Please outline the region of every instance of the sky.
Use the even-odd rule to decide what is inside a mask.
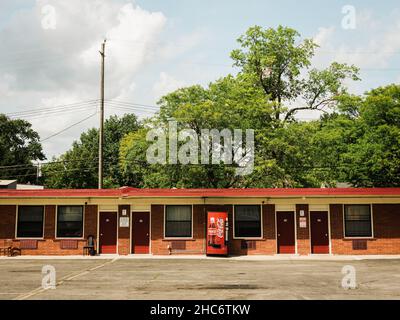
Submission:
[[[40,135],[44,151],[48,160],[65,152],[85,129],[98,126],[98,101],[100,94],[100,48],[102,41],[106,39],[105,95],[107,100],[106,117],[132,111],[142,118],[151,116],[157,109],[157,101],[165,94],[182,87],[197,84],[205,85],[230,73],[237,73],[228,54],[238,46],[235,40],[250,27],[256,25],[266,28],[282,25],[294,28],[305,38],[313,38],[320,46],[313,60],[313,67],[325,69],[332,61],[345,62],[360,67],[361,82],[348,83],[349,92],[361,94],[375,87],[400,82],[400,2],[393,0],[377,1],[367,0],[351,1],[281,0],[277,1],[255,0],[213,0],[84,0],[0,0],[0,113],[28,120]],[[302,119],[317,118],[318,114],[304,112],[298,115]]]

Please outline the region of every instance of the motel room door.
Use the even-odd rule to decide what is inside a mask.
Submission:
[[[132,254],[149,254],[149,244],[150,236],[149,238],[150,228],[150,212],[133,212],[132,235]]]
[[[100,230],[99,249],[101,254],[117,254],[117,212],[100,212],[100,223],[99,232]]]
[[[311,253],[316,254],[329,254],[329,239],[328,216],[328,212],[310,212],[310,216],[311,238]]]
[[[277,212],[277,235],[278,253],[283,254],[295,254],[295,231],[294,216],[294,212]]]

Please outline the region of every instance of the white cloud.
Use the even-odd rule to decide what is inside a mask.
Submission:
[[[165,72],[161,72],[159,78],[159,80],[155,83],[153,87],[153,91],[154,95],[157,100],[163,96],[169,93],[185,86],[185,82],[176,79]]]
[[[313,67],[320,68],[324,68],[334,61],[342,63],[353,64],[360,68],[361,82],[348,81],[346,84],[350,92],[360,94],[375,87],[388,84],[396,81],[396,73],[390,72],[391,67],[398,68],[398,64],[395,58],[399,57],[400,47],[400,12],[394,12],[383,20],[375,17],[373,12],[368,10],[364,10],[357,13],[357,28],[354,30],[346,30],[333,26],[319,28],[313,39],[320,46],[317,50],[312,62]],[[319,117],[319,113],[308,111],[302,111],[297,114],[298,117],[306,119]],[[396,82],[400,82],[400,77],[398,77]]]
[[[0,52],[0,94],[2,98],[0,105],[2,112],[9,113],[37,107],[49,107],[99,98],[100,55],[99,50],[104,37],[108,39],[106,47],[106,95],[108,99],[118,99],[131,100],[136,86],[135,78],[142,67],[159,57],[159,42],[167,20],[161,12],[151,12],[143,9],[131,2],[100,0],[85,1],[73,0],[68,1],[58,0],[37,0],[34,8],[18,11],[7,23],[0,34],[0,42],[8,48]],[[95,110],[95,106],[78,111],[39,119],[28,119],[43,138],[52,134],[88,116]],[[45,143],[44,148],[47,155],[59,154],[69,148],[73,139],[78,138],[82,130],[95,124],[98,119],[91,119]],[[56,29],[44,29],[41,22],[43,18],[42,7],[49,4],[56,9]]]
[[[383,21],[373,15],[371,11],[364,10],[357,14],[357,29],[350,31],[332,27],[324,28],[320,28],[314,38],[322,46],[316,50],[316,55],[313,60],[313,65],[319,68],[326,67],[333,61],[350,64],[353,64],[361,69],[361,78],[365,81],[354,83],[349,83],[349,88],[353,91],[360,93],[370,89],[374,86],[383,85],[393,81],[393,73],[385,73],[385,69],[393,66],[398,67],[398,63],[393,63],[400,50],[400,39],[398,35],[400,34],[400,16],[399,12],[394,12]],[[368,77],[368,81],[365,80],[364,77]]]
[[[317,33],[314,37],[313,39],[315,43],[322,47],[327,44],[327,43],[330,39],[334,33],[335,29],[336,28],[332,26],[327,28],[323,27],[318,28],[318,32]]]

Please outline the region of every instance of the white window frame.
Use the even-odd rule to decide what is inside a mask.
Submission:
[[[351,203],[351,204],[343,204],[342,207],[342,212],[343,232],[343,238],[346,239],[374,239],[374,227],[373,210],[373,206],[374,205],[366,203],[368,204],[363,203],[359,204],[355,204]],[[370,207],[370,212],[371,232],[371,236],[356,237],[352,236],[346,236],[346,232],[345,215],[345,206],[348,205],[346,206],[357,205],[369,205]]]
[[[232,224],[233,228],[233,239],[244,240],[262,240],[264,239],[263,234],[263,206],[261,203],[260,205],[256,204],[234,204],[233,207],[233,220]],[[261,230],[260,237],[240,237],[235,235],[235,223],[236,225],[235,216],[236,206],[259,206],[260,208],[260,226]]]
[[[193,240],[193,226],[194,228],[193,221],[193,204],[167,204],[169,205],[164,205],[163,222],[163,239],[168,240]],[[191,208],[191,236],[189,237],[166,237],[165,233],[166,229],[166,207],[169,206],[190,206]]]

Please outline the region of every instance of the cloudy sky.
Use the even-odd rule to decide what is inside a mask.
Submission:
[[[396,1],[342,1],[332,0],[323,2],[314,0],[303,1],[287,0],[272,1],[190,0],[84,0],[0,0],[0,111],[14,117],[21,117],[30,121],[43,139],[43,146],[48,159],[67,150],[82,131],[99,123],[97,113],[99,94],[100,56],[98,52],[102,41],[106,37],[106,99],[113,100],[106,105],[106,116],[132,111],[140,117],[147,117],[154,113],[157,100],[164,94],[180,87],[193,84],[205,84],[229,73],[236,73],[228,54],[237,46],[235,40],[249,27],[256,24],[265,27],[275,27],[280,24],[295,28],[305,37],[312,37],[321,46],[314,60],[314,67],[325,67],[332,61],[353,63],[361,68],[362,82],[350,85],[350,91],[360,93],[374,87],[400,81],[400,4]],[[350,5],[354,7],[356,13],[355,28],[350,28],[343,9]],[[315,116],[310,114],[299,114],[304,118]]]

